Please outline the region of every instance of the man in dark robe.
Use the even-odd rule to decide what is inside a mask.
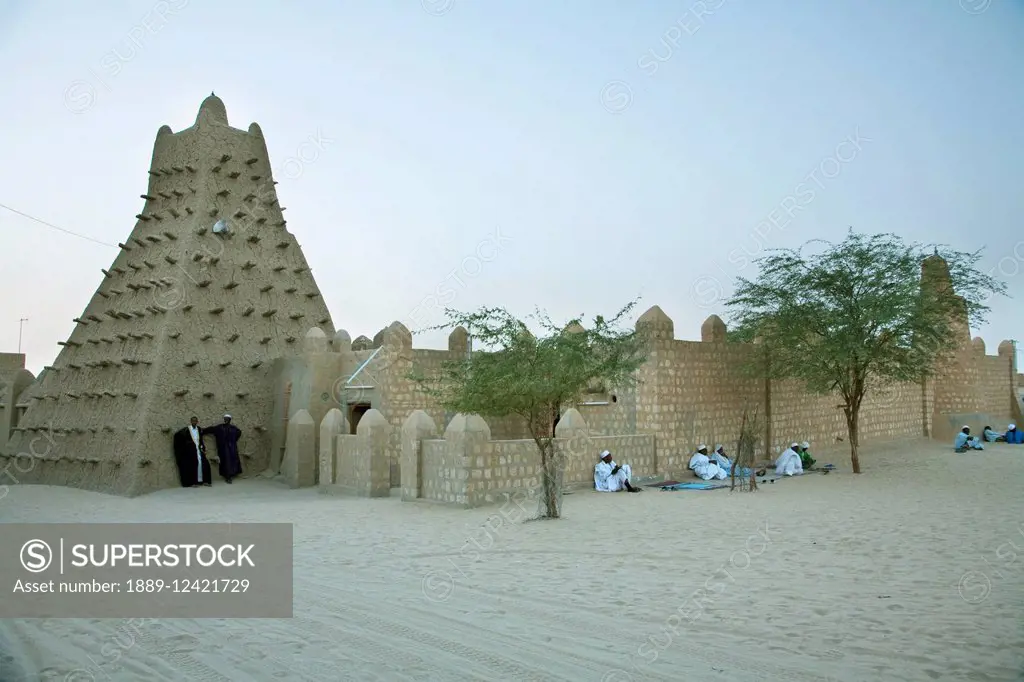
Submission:
[[[238,451],[237,443],[241,436],[241,430],[232,424],[230,414],[224,414],[223,423],[215,426],[204,428],[201,433],[213,435],[216,441],[219,460],[219,472],[228,484],[232,483],[233,479],[242,473],[242,468]]]
[[[212,486],[212,480],[210,464],[206,456],[206,448],[201,436],[203,431],[198,425],[198,420],[196,416],[192,416],[189,425],[176,432],[173,437],[173,448],[182,487],[191,487],[201,485]]]

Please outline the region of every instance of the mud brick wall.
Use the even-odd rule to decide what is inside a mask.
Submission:
[[[772,381],[771,386],[773,444],[770,452],[774,457],[793,442],[810,441],[814,450],[848,442],[848,431],[845,414],[841,406],[843,402],[840,394],[820,395],[809,393],[800,381]],[[859,423],[860,444],[881,440],[896,440],[923,436],[922,386],[913,382],[875,388],[869,391],[861,408]]]
[[[509,494],[520,491],[536,490],[540,487],[542,478],[541,458],[535,442],[531,440],[491,440],[477,455],[465,457],[467,506],[472,507],[507,501]]]
[[[271,360],[301,353],[303,335],[314,325],[333,334],[333,324],[299,244],[286,227],[262,130],[253,122],[246,131],[230,127],[223,102],[212,95],[202,103],[194,126],[176,133],[164,125],[157,132],[142,207],[131,230],[82,313],[51,368],[39,381],[39,391],[4,451],[8,454],[26,451],[32,439],[50,429],[57,437],[54,445],[25,478],[25,482],[67,485],[110,493],[134,495],[177,485],[171,435],[195,414],[206,424],[219,422],[223,412],[231,413],[244,435],[239,445],[246,474],[262,472],[270,463],[271,439],[263,427],[270,418],[274,399]]]
[[[442,439],[421,441],[422,473],[422,484],[420,495],[422,499],[451,504],[462,505],[466,504],[466,483],[468,472],[464,463],[465,456],[459,453],[450,453],[448,443]]]
[[[619,464],[629,464],[633,477],[653,476],[660,473],[657,466],[657,455],[655,447],[655,436],[647,434],[639,435],[605,436],[592,436],[589,440],[589,447],[581,451],[572,452],[566,461],[565,484],[593,487],[595,466],[602,451],[607,450],[612,453],[614,461]],[[559,439],[560,445],[565,440]]]

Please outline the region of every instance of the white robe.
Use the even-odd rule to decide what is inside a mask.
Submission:
[[[200,447],[200,433],[199,428],[189,425],[189,429],[191,436],[196,448],[197,462],[197,483],[204,483],[203,476],[202,457]]]
[[[622,465],[618,473],[612,474],[612,470],[616,465],[613,460],[610,464],[600,460],[595,466],[595,489],[600,492],[616,492],[625,489],[625,482],[629,480],[631,476],[631,467],[628,465]]]
[[[790,476],[803,473],[802,461],[799,454],[793,448],[787,448],[779,457],[776,463],[776,475],[780,475]]]
[[[724,471],[728,474],[732,473],[733,464],[729,458],[717,452],[715,452],[710,455],[709,459],[716,464]]]
[[[976,450],[983,450],[984,448],[980,440],[973,436],[969,436],[962,432],[957,434],[954,445],[955,449],[959,449],[965,447]]]
[[[691,458],[689,462],[689,468],[693,470],[701,479],[706,480],[716,479],[721,480],[727,478],[728,474],[719,465],[712,461],[708,456],[697,451]]]

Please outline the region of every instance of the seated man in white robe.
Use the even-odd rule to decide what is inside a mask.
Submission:
[[[980,440],[976,437],[970,435],[970,427],[965,425],[957,435],[954,444],[955,453],[964,453],[970,450],[983,450],[984,448]]]
[[[1016,425],[1012,423],[1008,425],[1008,429],[1003,438],[1004,441],[1009,444],[1024,444],[1024,432],[1017,428]]]
[[[718,444],[713,452],[708,458],[728,474],[732,472],[733,464],[726,454],[723,445]]]
[[[706,445],[701,444],[691,458],[689,462],[688,466],[697,476],[703,480],[710,480],[715,479],[722,480],[728,477],[728,474],[716,463],[711,460],[708,454]]]
[[[791,446],[780,455],[776,462],[776,475],[783,476],[790,476],[802,474],[803,470],[802,461],[799,452],[799,445],[795,441]]]
[[[1005,436],[994,431],[990,426],[986,425],[983,430],[982,435],[985,442],[1005,442]]]
[[[606,450],[601,453],[599,462],[595,465],[595,489],[599,492],[616,492],[624,490],[633,493],[641,492],[639,488],[633,487],[630,482],[631,469],[629,465],[619,465],[615,463],[610,452]]]

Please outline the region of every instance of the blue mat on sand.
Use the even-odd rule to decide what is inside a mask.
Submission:
[[[662,486],[661,490],[673,491],[676,490],[711,490],[731,487],[727,484],[717,484],[698,482],[694,482],[690,483],[679,483],[667,486]]]

